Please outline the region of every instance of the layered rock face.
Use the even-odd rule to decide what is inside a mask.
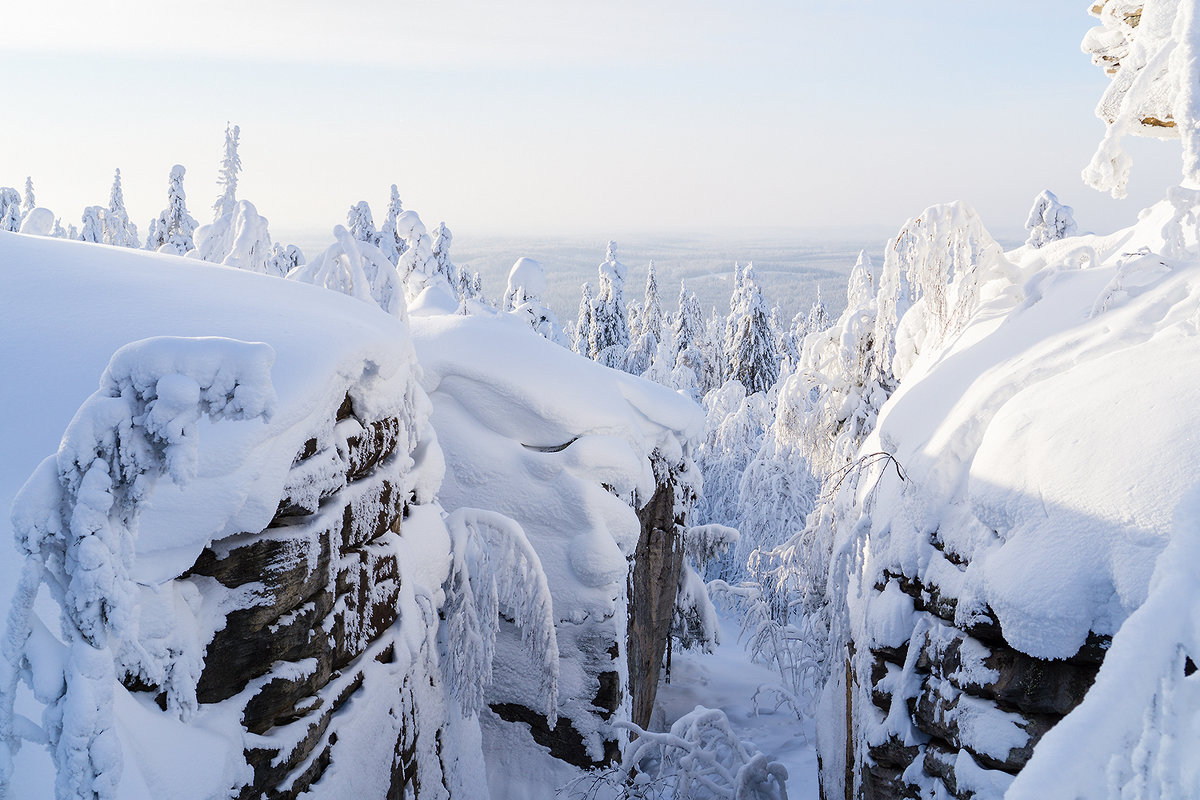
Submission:
[[[957,602],[938,588],[902,574],[887,574],[887,583],[874,589],[912,607],[912,637],[894,647],[875,644],[854,657],[862,671],[851,669],[851,678],[868,673],[870,702],[887,718],[902,718],[911,728],[907,737],[893,733],[869,740],[861,778],[861,797],[868,800],[923,797],[916,774],[938,779],[949,796],[964,800],[976,797],[999,797],[1032,755],[1033,748],[1047,731],[1080,703],[1096,676],[1110,637],[1093,635],[1074,657],[1064,660],[1036,659],[1009,646],[990,608],[974,614],[968,623],[955,622]],[[848,697],[863,696],[853,690]]]
[[[421,782],[416,755],[419,736],[437,736],[445,720],[445,701],[417,707],[417,693],[437,690],[440,680],[400,631],[426,629],[429,619],[399,620],[402,614],[420,614],[422,609],[403,603],[402,539],[416,500],[406,478],[415,438],[409,424],[395,417],[365,423],[356,416],[349,396],[337,411],[331,441],[309,440],[292,465],[289,487],[275,518],[264,531],[221,540],[206,549],[183,580],[206,584],[205,603],[216,609],[233,607],[207,649],[196,693],[201,704],[231,703],[240,708],[246,758],[254,777],[240,789],[239,798],[293,798],[310,789],[336,759],[343,727],[391,722],[378,731],[377,750],[391,751],[382,763],[391,763],[387,798],[398,798]],[[354,701],[367,695],[383,699],[383,707],[367,707]]]

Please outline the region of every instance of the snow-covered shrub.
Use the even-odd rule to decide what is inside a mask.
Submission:
[[[367,243],[356,241],[345,227],[338,225],[333,230],[335,241],[319,256],[308,263],[295,268],[286,275],[287,279],[308,283],[343,293],[369,303],[374,303],[386,312],[404,320],[408,316],[400,276],[381,250]]]
[[[1072,208],[1061,203],[1053,192],[1044,189],[1035,199],[1024,228],[1030,232],[1026,244],[1038,249],[1049,242],[1057,241],[1075,234],[1077,229]]]
[[[465,713],[477,713],[484,703],[484,691],[491,684],[493,659],[501,612],[522,630],[524,644],[532,650],[534,663],[540,666],[539,693],[545,700],[544,711],[551,727],[556,723],[559,657],[552,600],[540,559],[519,524],[498,512],[460,507],[445,519],[451,536],[454,560],[452,570],[445,588],[447,595],[441,639],[443,666],[451,694],[456,697]]]
[[[630,798],[660,797],[681,800],[787,800],[786,782],[789,774],[783,764],[772,761],[749,742],[739,739],[734,733],[723,710],[698,707],[678,719],[667,733],[646,731],[630,723],[619,723],[637,736],[625,750],[618,773],[627,785],[624,796]]]
[[[15,232],[19,231],[22,217],[21,204],[21,195],[15,188],[7,187],[0,187],[0,230],[4,231]]]
[[[5,757],[0,758],[0,795],[8,778],[7,768],[22,736],[15,723],[13,704],[19,680],[27,683],[45,707],[42,730],[57,766],[56,797],[88,800],[113,797],[121,775],[122,756],[114,725],[113,696],[115,680],[132,677],[164,691],[168,708],[185,718],[196,710],[197,652],[178,652],[145,646],[137,603],[139,589],[132,579],[139,517],[156,484],[165,479],[181,485],[195,475],[200,420],[250,420],[269,417],[276,401],[269,374],[275,353],[269,345],[216,338],[192,339],[162,337],[132,343],[115,352],[100,381],[100,389],[84,402],[66,430],[57,455],[45,459],[18,495],[13,508],[14,529],[25,560],[7,626],[0,669],[0,731]],[[32,610],[40,585],[45,583],[60,606],[62,646],[46,633]]]

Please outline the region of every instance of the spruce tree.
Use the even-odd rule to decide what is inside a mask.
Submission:
[[[36,207],[36,201],[31,177],[27,176],[24,189],[24,194],[22,208],[22,214],[26,215]]]
[[[1029,234],[1026,244],[1034,248],[1039,248],[1048,243],[1075,235],[1077,228],[1072,208],[1061,203],[1053,192],[1045,189],[1036,197],[1027,219],[1025,227]]]
[[[380,230],[380,241],[378,245],[393,265],[398,265],[400,256],[404,251],[406,245],[403,238],[397,230],[397,219],[403,211],[402,203],[400,199],[397,186],[393,183],[390,188],[390,196],[386,218]]]
[[[16,189],[9,187],[0,187],[0,230],[14,232],[19,231],[21,220],[21,196]]]
[[[130,221],[124,205],[120,171],[116,168],[110,196],[109,206],[103,217],[104,243],[117,246],[137,248],[141,245],[135,225]]]
[[[820,332],[830,328],[831,322],[826,307],[822,299],[819,284],[816,293],[816,298],[808,314],[807,329],[810,332]]]
[[[590,344],[592,340],[592,335],[591,331],[594,323],[594,301],[591,284],[585,281],[581,288],[581,296],[576,323],[574,329],[574,339],[572,343],[572,349],[580,355],[590,358],[594,358],[594,354],[590,350]]]
[[[218,184],[222,189],[222,193],[214,203],[214,222],[226,216],[233,216],[237,202],[236,193],[239,173],[242,167],[238,149],[240,141],[240,127],[235,125],[231,128],[228,124],[225,133],[224,151],[218,180]]]
[[[104,241],[104,219],[105,209],[100,206],[89,206],[84,209],[81,220],[81,226],[78,236],[80,240],[85,242],[100,243]]]
[[[595,360],[615,369],[624,369],[627,365],[627,353],[630,343],[630,336],[624,298],[624,285],[626,277],[626,267],[617,260],[617,247],[615,242],[610,241],[607,247],[605,261],[599,265],[599,289],[593,304],[594,314],[589,352]]]
[[[167,205],[156,220],[152,222],[147,244],[147,249],[182,255],[194,248],[194,233],[198,223],[187,210],[183,181],[186,170],[182,165],[173,165],[169,177]]]
[[[458,284],[458,277],[457,270],[450,258],[450,248],[454,237],[444,221],[439,223],[433,234],[432,251],[435,259],[437,272],[442,275],[453,285]]]
[[[770,326],[767,308],[755,280],[752,266],[748,265],[743,273],[743,290],[740,297],[741,305],[735,312],[736,323],[730,350],[728,354],[731,368],[731,377],[741,382],[748,394],[768,391],[778,378],[778,361]]]
[[[360,201],[349,208],[347,215],[347,228],[351,236],[357,241],[375,245],[379,242],[380,237],[374,226],[373,217],[369,205],[366,201]]]

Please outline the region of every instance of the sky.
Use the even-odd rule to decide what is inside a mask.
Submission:
[[[239,124],[243,167],[239,193],[270,220],[274,235],[330,230],[356,201],[367,200],[382,218],[391,183],[430,227],[443,220],[458,234],[558,235],[656,231],[740,236],[802,230],[819,234],[882,227],[892,231],[931,203],[969,201],[998,236],[1019,232],[1035,193],[1048,187],[1074,208],[1082,230],[1121,228],[1179,179],[1178,142],[1136,141],[1129,199],[1117,202],[1084,186],[1079,176],[1104,130],[1092,111],[1108,80],[1078,47],[1091,24],[1086,1],[1012,0],[1002,3],[931,0],[921,4],[811,0],[521,0],[520,4],[461,0],[326,3],[307,0],[124,1],[42,0],[7,7],[0,31],[0,63],[7,80],[0,148],[0,184],[19,188],[32,175],[38,202],[76,224],[84,206],[107,203],[114,168],[121,168],[127,208],[142,233],[164,205],[170,166],[184,164],[190,209],[202,223],[210,218],[226,123]]]

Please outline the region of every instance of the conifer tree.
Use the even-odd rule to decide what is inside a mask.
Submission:
[[[380,237],[374,226],[373,217],[369,205],[366,201],[360,201],[349,208],[347,215],[347,228],[351,236],[357,241],[375,245],[379,242]]]
[[[226,216],[233,216],[237,202],[236,193],[239,173],[242,167],[238,149],[240,141],[240,127],[235,125],[231,127],[227,125],[225,137],[223,158],[218,180],[218,184],[222,189],[222,193],[214,203],[214,222]]]
[[[624,287],[626,276],[626,267],[617,260],[617,247],[615,242],[610,241],[607,247],[605,261],[599,265],[599,289],[593,304],[594,320],[590,333],[589,353],[597,361],[615,369],[624,369],[627,365],[626,355],[630,344],[630,336],[624,296]]]
[[[168,203],[156,220],[152,221],[146,249],[182,255],[194,248],[194,233],[198,223],[187,210],[183,181],[186,170],[182,165],[174,165],[169,176],[168,195]]]
[[[807,322],[807,330],[810,332],[820,332],[830,328],[831,322],[826,307],[822,299],[819,285],[817,285],[816,298],[809,312]]]
[[[398,265],[400,256],[404,251],[406,245],[403,237],[397,229],[397,219],[404,210],[399,195],[397,186],[393,183],[390,188],[390,196],[386,218],[380,230],[380,238],[379,247],[394,265]]]
[[[660,300],[654,263],[651,259],[648,268],[647,280],[644,298],[641,326],[643,332],[652,332],[656,345],[663,337],[665,322]]]
[[[281,277],[286,277],[291,270],[305,263],[303,253],[294,245],[285,246],[280,243],[276,242],[272,247],[269,273]]]
[[[7,187],[0,187],[0,230],[15,232],[19,231],[21,219],[21,197],[15,188]]]
[[[141,245],[135,225],[130,221],[124,205],[120,172],[118,168],[115,172],[108,209],[103,217],[104,243],[117,246],[136,248]]]
[[[581,296],[576,323],[574,329],[574,339],[572,343],[572,348],[576,353],[589,358],[594,358],[594,354],[590,350],[590,344],[592,340],[591,330],[594,323],[594,301],[591,284],[585,281],[581,288]]]
[[[100,206],[89,206],[84,209],[81,220],[81,226],[78,236],[80,240],[85,242],[100,243],[104,241],[104,224],[103,220],[105,212],[104,208]]]
[[[24,194],[22,208],[22,214],[26,215],[36,207],[36,201],[31,177],[27,176],[24,189]]]
[[[453,285],[458,284],[458,277],[457,270],[450,258],[450,250],[453,238],[451,231],[442,220],[433,233],[432,251],[435,259],[437,273],[442,275]]]
[[[752,265],[748,265],[742,274],[743,285],[740,299],[741,305],[735,312],[736,322],[729,357],[732,378],[742,383],[748,394],[769,391],[778,377],[778,362],[766,306],[754,277]]]

